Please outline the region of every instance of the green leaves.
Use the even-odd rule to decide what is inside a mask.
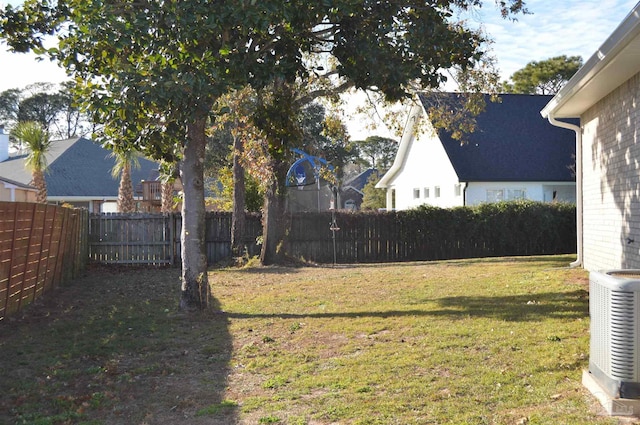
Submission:
[[[105,4],[97,1],[73,0],[62,2],[27,0],[21,8],[6,7],[0,14],[0,36],[18,51],[37,49],[57,60],[86,87],[77,91],[89,97],[83,102],[105,126],[105,131],[125,144],[134,144],[141,148],[164,145],[167,151],[172,151],[177,139],[183,138],[185,125],[198,113],[209,112],[215,100],[230,89],[250,84],[259,89],[281,79],[288,84],[298,81],[308,81],[314,74],[310,61],[303,60],[303,55],[325,54],[336,59],[325,74],[340,76],[339,87],[343,91],[345,80],[359,88],[378,90],[389,100],[405,98],[411,84],[417,83],[423,87],[434,87],[444,80],[442,70],[453,66],[468,67],[481,55],[482,36],[451,20],[453,9],[480,5],[476,0],[447,0],[435,6],[416,0],[367,2],[363,4],[349,0],[294,3],[273,0],[234,2],[227,1],[177,2],[139,2],[128,0]],[[43,49],[42,36],[57,32],[61,35],[60,44],[48,50]],[[506,14],[524,10],[522,1],[510,0],[499,5]],[[133,120],[142,131],[138,134],[128,130]]]
[[[40,123],[33,121],[24,121],[17,124],[11,132],[11,136],[18,141],[26,146],[29,151],[26,160],[26,164],[27,168],[33,171],[44,171],[47,166],[46,154],[51,147],[51,141],[47,132]]]
[[[530,62],[523,68],[515,72],[511,77],[513,84],[506,82],[503,85],[506,91],[512,93],[547,94],[556,94],[564,85],[577,71],[582,65],[582,58],[578,56],[567,57],[566,54],[541,61],[534,61]]]

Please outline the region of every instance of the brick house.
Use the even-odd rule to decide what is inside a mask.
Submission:
[[[555,125],[575,131],[577,163],[578,256],[576,263],[589,271],[624,268],[640,268],[640,2],[597,51],[551,101],[542,109],[541,114]],[[567,124],[566,119],[580,118],[580,126]]]

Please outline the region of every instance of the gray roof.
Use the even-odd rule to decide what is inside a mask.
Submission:
[[[373,168],[369,168],[351,179],[344,184],[343,189],[352,188],[362,194],[363,189],[367,182],[369,178],[373,173],[377,172],[377,170]]]
[[[58,197],[73,196],[79,196],[96,198],[105,197],[117,197],[118,193],[119,180],[111,177],[111,170],[115,163],[115,159],[109,157],[110,151],[87,139],[81,137],[52,142],[52,147],[46,156],[48,167],[45,175],[48,196]],[[0,178],[5,178],[28,185],[32,180],[30,171],[25,168],[25,155],[16,155],[0,163]],[[153,180],[157,175],[158,163],[140,157],[140,167],[132,169],[132,179],[135,188],[143,180]]]
[[[552,96],[515,94],[501,94],[499,102],[491,102],[486,95],[486,110],[476,117],[477,130],[466,136],[467,143],[461,145],[460,141],[453,139],[450,133],[443,131],[438,132],[444,148],[460,180],[469,182],[474,181],[575,181],[575,176],[569,167],[575,165],[575,132],[554,126],[540,115],[540,111],[551,100]],[[426,109],[430,104],[429,97],[421,94],[420,98]],[[460,96],[453,93],[439,95],[450,96]]]

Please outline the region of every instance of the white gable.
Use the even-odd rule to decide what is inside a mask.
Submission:
[[[433,129],[427,129],[425,133],[413,138],[402,171],[394,176],[390,182],[390,187],[395,188],[396,209],[402,210],[426,204],[443,207],[462,205],[462,197],[459,190],[456,196],[455,187],[459,180],[440,141]]]
[[[457,186],[459,182],[454,169],[435,131],[428,121],[420,125],[420,129],[417,135],[415,123],[423,117],[424,113],[421,107],[415,107],[412,111],[408,127],[405,131],[396,158],[392,167],[383,177],[378,185],[394,192],[395,196],[395,209],[403,210],[426,204],[442,207],[449,207],[463,205],[462,189]],[[392,207],[388,199],[387,206],[388,210]]]

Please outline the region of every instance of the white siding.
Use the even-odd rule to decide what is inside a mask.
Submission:
[[[640,74],[637,74],[600,101],[580,118],[583,129],[583,264],[587,270],[601,270],[619,268],[640,268],[640,115],[638,111],[640,104]]]
[[[475,205],[490,201],[487,197],[487,190],[497,191],[502,190],[505,195],[505,200],[513,200],[508,194],[513,194],[523,191],[526,195],[524,199],[536,201],[549,202],[554,201],[554,191],[556,201],[568,202],[575,203],[576,198],[575,187],[575,183],[570,183],[560,182],[556,183],[548,182],[472,182],[468,184],[466,191],[466,205]]]
[[[463,197],[455,195],[458,182],[457,176],[441,143],[432,129],[426,129],[417,138],[412,136],[404,164],[401,169],[389,183],[389,188],[395,189],[395,209],[402,210],[413,208],[423,204],[428,204],[443,207],[459,206],[463,204]],[[415,190],[419,190],[419,198],[414,196]],[[428,188],[429,196],[425,196],[425,188]],[[440,188],[438,197],[436,188]]]

